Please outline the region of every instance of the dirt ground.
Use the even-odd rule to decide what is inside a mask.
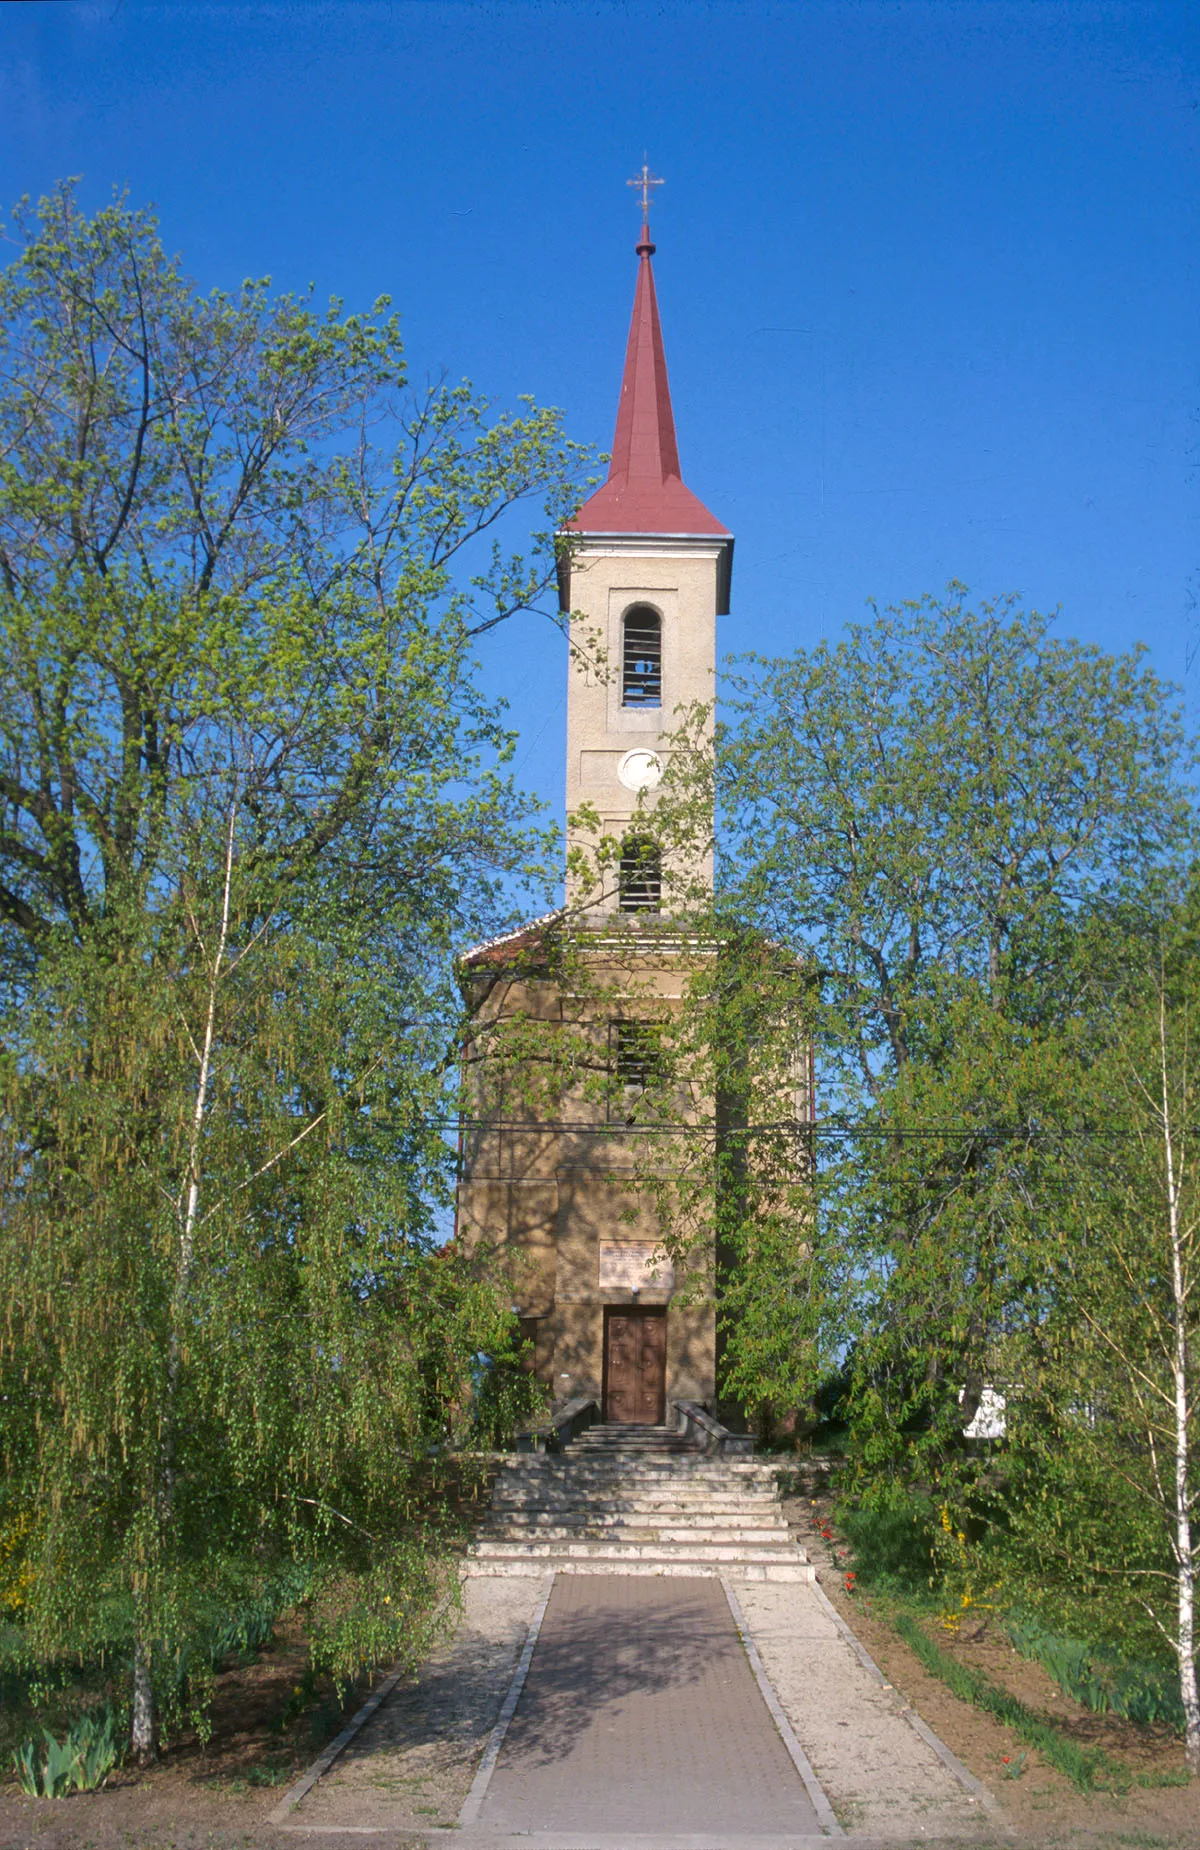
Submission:
[[[10,1782],[0,1789],[0,1850],[268,1850],[298,1841],[313,1850],[346,1850],[347,1837],[322,1828],[323,1803],[311,1807],[313,1830],[291,1840],[267,1820],[285,1790],[342,1723],[330,1687],[306,1683],[303,1641],[295,1630],[283,1630],[277,1644],[249,1666],[231,1666],[219,1676],[213,1738],[207,1748],[185,1737],[148,1773],[123,1769],[103,1792],[56,1801],[28,1801]],[[1079,1794],[1008,1727],[957,1699],[919,1663],[865,1594],[845,1592],[845,1573],[852,1564],[837,1541],[821,1537],[830,1509],[818,1476],[787,1504],[788,1517],[817,1567],[821,1586],[893,1685],[1000,1802],[1003,1816],[995,1821],[995,1842],[1042,1850],[1193,1850],[1200,1844],[1200,1794],[1185,1787],[1135,1787],[1127,1795]],[[1041,1667],[1021,1658],[986,1620],[968,1627],[960,1637],[941,1634],[938,1641],[1062,1726],[1083,1745],[1101,1747],[1136,1773],[1150,1778],[1182,1770],[1181,1746],[1169,1731],[1143,1728],[1114,1717],[1097,1717],[1062,1695]],[[424,1841],[414,1805],[411,1831],[393,1827],[375,1841],[397,1847]]]

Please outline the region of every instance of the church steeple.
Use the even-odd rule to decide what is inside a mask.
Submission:
[[[733,537],[683,483],[651,262],[654,252],[644,209],[652,179],[644,168],[642,224],[635,295],[608,480],[582,507],[559,557],[561,607],[583,622],[582,635],[594,640],[606,669],[589,660],[590,646],[572,651],[568,663],[566,790],[568,816],[593,811],[608,838],[621,844],[621,877],[614,889],[597,894],[568,871],[568,905],[582,901],[593,918],[670,908],[670,890],[685,870],[669,859],[647,858],[659,785],[669,760],[680,715],[710,706],[714,690],[717,616],[728,613]],[[686,878],[712,884],[711,852],[704,851]],[[592,846],[586,821],[577,839],[586,851]]]
[[[583,534],[709,536],[730,539],[728,531],[682,482],[662,334],[651,261],[655,249],[645,217],[637,250],[639,265],[608,480],[584,505],[570,527]]]

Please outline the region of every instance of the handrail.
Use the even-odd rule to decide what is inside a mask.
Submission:
[[[685,1437],[697,1444],[702,1452],[730,1455],[748,1455],[754,1451],[753,1435],[733,1433],[698,1403],[685,1400],[673,1400],[669,1404],[676,1418],[672,1421]]]
[[[517,1452],[543,1452],[560,1450],[599,1418],[600,1409],[597,1400],[589,1397],[576,1397],[564,1403],[562,1407],[552,1413],[543,1424],[517,1435],[516,1446]]]

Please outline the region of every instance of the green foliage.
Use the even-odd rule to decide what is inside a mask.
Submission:
[[[78,1717],[61,1743],[45,1728],[40,1743],[33,1737],[24,1742],[13,1757],[21,1789],[31,1796],[64,1797],[72,1790],[92,1792],[103,1785],[122,1757],[121,1728],[111,1704]]]
[[[846,1360],[847,1465],[841,1479],[870,1573],[915,1587],[942,1575],[965,1594],[983,1583],[1047,1616],[1093,1601],[1106,1642],[1126,1656],[1152,1655],[1156,1633],[1177,1647],[1193,1768],[1200,1773],[1200,1721],[1188,1587],[1194,1553],[1182,1517],[1198,1496],[1195,1262],[1200,1221],[1188,1139],[1197,1113],[1187,1055],[1197,970],[1190,759],[1174,697],[1135,653],[1115,657],[1054,635],[1050,621],[1009,598],[972,607],[961,585],[945,596],[886,610],[793,658],[741,663],[714,746],[709,708],[687,715],[653,817],[662,840],[697,844],[715,802],[723,888],[692,934],[722,948],[684,1002],[722,1047],[707,1070],[736,1103],[710,1130],[715,1159],[692,1167],[694,1198],[708,1202],[725,1268],[727,1379],[746,1408],[813,1389],[830,1357]],[[824,1106],[810,1129],[800,1087],[788,1102],[782,1030],[815,1038]],[[989,1387],[1008,1401],[1003,1437],[968,1436]],[[767,1082],[744,1110],[733,1071]],[[909,1521],[913,1505],[939,1511],[933,1526]]]
[[[1182,1730],[1185,1718],[1178,1691],[1177,1666],[1151,1662],[1126,1663],[1080,1639],[1054,1633],[1029,1614],[1009,1614],[1004,1628],[1020,1653],[1039,1662],[1066,1693],[1097,1713],[1113,1713],[1142,1724],[1165,1722]]]
[[[709,1033],[722,1049],[708,1070],[746,1068],[753,1093],[742,1144],[764,1171],[749,1224],[793,1194],[753,1283],[755,1238],[737,1236],[740,1177],[717,1164],[691,1170],[694,1196],[731,1212],[729,1336],[747,1351],[729,1370],[744,1403],[771,1396],[794,1329],[795,1391],[810,1391],[830,1354],[852,1353],[851,1440],[862,1485],[932,1475],[972,1485],[982,1459],[962,1438],[1010,1326],[1040,1318],[1036,1217],[1062,1190],[1045,1129],[1080,1125],[1078,1076],[1089,1055],[1084,1011],[1097,935],[1089,925],[1159,880],[1192,840],[1180,726],[1170,695],[1136,653],[1121,658],[1053,636],[1049,621],[1009,598],[971,608],[961,585],[946,595],[893,608],[785,661],[750,658],[735,677],[713,752],[707,708],[687,716],[654,810],[656,835],[693,866],[714,800],[723,852],[720,900],[706,922],[698,905],[693,935],[723,948],[689,992],[694,1047]],[[821,1121],[809,1142],[784,1058],[790,1026],[793,1070],[806,1033],[815,1038],[825,1094]],[[808,1269],[802,1317],[781,1312],[774,1280]]]
[[[16,218],[25,240],[0,281],[0,643],[10,695],[0,716],[0,1372],[6,1500],[37,1517],[22,1543],[24,1649],[49,1664],[132,1627],[134,1744],[153,1752],[155,1701],[164,1727],[202,1716],[214,1610],[244,1607],[248,1580],[302,1573],[314,1652],[344,1682],[366,1664],[423,1648],[454,1535],[448,1450],[468,1436],[472,1358],[504,1342],[505,1296],[487,1261],[437,1246],[455,1161],[445,1137],[461,1023],[452,952],[505,920],[515,884],[542,881],[547,842],[506,768],[514,741],[476,681],[472,636],[538,603],[555,572],[547,534],[524,559],[497,542],[517,504],[533,500],[552,529],[573,506],[581,457],[550,410],[498,411],[463,383],[410,392],[396,323],[383,302],[361,317],[248,285],[201,298],[163,252],[153,220],[120,202],[88,220],[67,188]]]
[[[475,1381],[473,1415],[473,1435],[475,1443],[487,1450],[506,1450],[518,1432],[537,1423],[548,1411],[549,1391],[532,1373],[530,1345],[521,1343],[518,1332],[510,1332],[510,1342],[499,1353],[479,1358]]]
[[[1196,1564],[1193,1520],[1200,1484],[1200,1323],[1196,1295],[1200,1205],[1190,1139],[1198,1105],[1191,1054],[1200,965],[1196,957],[1195,896],[1158,920],[1157,957],[1127,961],[1093,1027],[1093,1058],[1079,1088],[1097,1134],[1057,1152],[1059,1208],[1034,1248],[1041,1265],[1042,1316],[1012,1344],[1011,1453],[1005,1490],[1005,1544],[998,1567],[1010,1600],[1033,1609],[1053,1630],[1069,1631],[1074,1613],[1095,1614],[1088,1627],[1111,1659],[1159,1658],[1164,1643],[1175,1653],[1178,1703],[1185,1717],[1191,1768],[1200,1773],[1200,1707],[1196,1687],[1197,1640],[1192,1595]]]
[[[1064,956],[1063,928],[1086,899],[1108,893],[1187,838],[1188,809],[1178,782],[1179,723],[1162,686],[1136,653],[1124,658],[1051,636],[1049,621],[1008,598],[970,609],[964,586],[952,585],[944,602],[929,598],[874,613],[870,624],[848,626],[842,639],[777,662],[754,657],[733,684],[730,721],[718,732],[715,789],[729,846],[730,900],[780,943],[806,949],[820,973],[822,1061],[851,1100],[876,1100],[908,1063],[937,1061],[949,1046],[947,1007],[977,984],[1008,1011],[1037,1014],[1048,966]]]
[[[941,1583],[942,1571],[936,1546],[937,1516],[928,1499],[897,1489],[890,1504],[853,1507],[838,1505],[837,1524],[853,1547],[856,1576],[862,1585],[926,1595]]]

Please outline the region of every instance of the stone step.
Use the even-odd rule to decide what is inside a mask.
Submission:
[[[484,1521],[532,1529],[548,1526],[574,1527],[597,1525],[609,1530],[625,1527],[650,1528],[672,1527],[703,1531],[711,1528],[766,1529],[780,1533],[786,1532],[786,1524],[776,1511],[690,1511],[647,1509],[608,1509],[590,1505],[536,1507],[493,1505],[485,1514]]]
[[[777,1489],[772,1479],[732,1474],[721,1471],[675,1473],[655,1472],[639,1467],[628,1467],[621,1469],[599,1469],[578,1465],[568,1470],[523,1470],[510,1466],[502,1467],[497,1480],[535,1483],[576,1483],[599,1487],[610,1483],[635,1484],[641,1486],[667,1485],[685,1489],[738,1490],[747,1494],[774,1496]]]
[[[569,1472],[592,1476],[609,1475],[631,1470],[647,1475],[685,1479],[747,1481],[775,1483],[777,1472],[753,1462],[726,1461],[700,1455],[663,1458],[651,1453],[607,1454],[599,1452],[582,1456],[565,1453],[508,1455],[504,1467],[544,1475],[556,1475]]]
[[[805,1559],[795,1544],[775,1542],[753,1546],[688,1540],[681,1542],[642,1542],[602,1540],[571,1541],[529,1540],[511,1541],[482,1538],[472,1545],[470,1553],[474,1559],[505,1559],[629,1561],[643,1559],[686,1560],[729,1564],[750,1561],[790,1562]]]
[[[611,1438],[600,1441],[589,1441],[586,1437],[572,1443],[569,1448],[571,1455],[578,1457],[600,1457],[614,1455],[647,1456],[666,1459],[703,1455],[698,1447],[679,1439],[672,1441],[640,1441],[633,1437]]]
[[[647,1443],[660,1443],[682,1442],[682,1434],[677,1427],[661,1424],[651,1424],[629,1421],[609,1421],[594,1424],[586,1428],[572,1443],[577,1446],[634,1440]]]
[[[622,1427],[591,1427],[570,1442],[573,1450],[598,1449],[613,1446],[640,1446],[664,1450],[684,1448],[695,1449],[694,1442],[689,1441],[680,1433],[672,1429],[631,1425]]]
[[[742,1579],[812,1580],[813,1570],[790,1536],[780,1505],[775,1465],[741,1455],[724,1458],[686,1449],[669,1430],[612,1426],[592,1428],[562,1453],[511,1456],[496,1478],[490,1508],[462,1570],[465,1574],[524,1575],[558,1572],[685,1576],[727,1573]]]
[[[759,1480],[715,1476],[711,1477],[671,1476],[634,1471],[603,1473],[581,1471],[561,1472],[521,1472],[504,1468],[496,1474],[495,1484],[552,1489],[573,1488],[592,1494],[603,1494],[612,1490],[631,1490],[693,1497],[711,1495],[735,1496],[772,1501],[778,1498],[778,1488],[772,1483]]]
[[[668,1449],[646,1445],[569,1445],[565,1452],[510,1452],[509,1456],[534,1465],[561,1465],[565,1463],[589,1463],[603,1465],[619,1460],[636,1460],[662,1466],[663,1471],[685,1471],[706,1465],[715,1471],[755,1471],[763,1476],[775,1476],[778,1472],[778,1461],[767,1458],[755,1458],[746,1452],[703,1452],[692,1447]]]
[[[536,1560],[480,1560],[468,1558],[461,1567],[465,1577],[522,1578],[545,1575],[552,1568],[557,1574],[615,1574],[642,1577],[699,1578],[723,1576],[735,1581],[788,1583],[813,1582],[816,1570],[806,1562],[743,1563],[726,1565],[696,1562],[643,1560],[618,1562],[559,1560],[551,1562]]]
[[[493,1494],[497,1501],[512,1504],[585,1504],[615,1510],[778,1510],[778,1499],[749,1491],[712,1491],[662,1484],[607,1484],[593,1487],[582,1484],[523,1484],[499,1477]]]
[[[778,1506],[768,1506],[762,1510],[674,1510],[606,1508],[588,1502],[573,1506],[509,1507],[493,1504],[485,1519],[532,1527],[551,1525],[572,1526],[595,1524],[606,1527],[636,1526],[647,1527],[673,1526],[701,1530],[716,1527],[764,1529],[786,1533],[788,1524]]]
[[[559,1452],[506,1454],[506,1462],[519,1468],[546,1471],[581,1469],[600,1471],[630,1468],[681,1475],[713,1474],[760,1478],[772,1480],[778,1475],[777,1468],[762,1461],[735,1457],[727,1458],[699,1453],[664,1455],[648,1451],[605,1451],[598,1449],[589,1453],[579,1453],[570,1449]]]
[[[543,1524],[533,1528],[519,1523],[507,1524],[487,1521],[479,1534],[480,1541],[522,1542],[531,1540],[619,1542],[647,1546],[659,1543],[721,1545],[753,1548],[785,1543],[789,1540],[786,1524],[776,1528],[752,1528],[628,1525],[605,1527],[598,1523],[562,1524]]]

